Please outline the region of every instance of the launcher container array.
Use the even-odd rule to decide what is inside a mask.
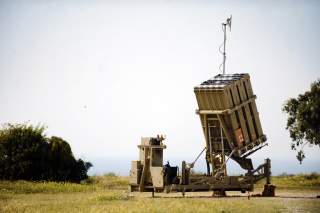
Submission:
[[[249,74],[220,74],[193,88],[197,99],[199,109],[196,112],[200,118],[203,131],[206,142],[206,148],[207,163],[213,165],[213,171],[217,167],[215,159],[219,157],[223,161],[225,155],[229,156],[236,161],[245,169],[252,170],[252,164],[245,157],[256,151],[266,145],[266,137],[263,133],[255,101],[256,97],[253,92],[251,85]]]

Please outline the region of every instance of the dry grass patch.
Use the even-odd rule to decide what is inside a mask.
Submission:
[[[130,193],[133,197],[127,192],[128,181],[128,177],[118,177],[113,174],[109,174],[102,176],[95,176],[80,184],[48,182],[4,181],[0,181],[0,212],[140,212],[162,212],[166,213],[171,212],[228,212],[257,212],[261,213],[268,212],[319,212],[320,206],[319,199],[293,198],[281,197],[269,198],[253,197],[249,200],[245,197],[212,198],[207,191],[208,196],[177,198],[167,197],[169,198],[159,197],[163,195],[156,193],[157,198],[151,198],[151,193],[138,194]],[[280,188],[279,192],[284,193],[289,190],[291,195],[295,196],[297,191],[304,192],[303,196],[310,195],[314,196],[316,192],[320,192],[318,187],[320,181],[318,177],[293,176],[295,177],[274,177],[272,182]],[[259,184],[263,186],[264,182]],[[297,187],[293,189],[289,187]],[[202,195],[206,195],[203,191]]]

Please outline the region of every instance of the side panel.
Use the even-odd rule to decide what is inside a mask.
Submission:
[[[244,107],[244,111],[247,124],[249,129],[248,132],[250,132],[251,135],[250,140],[251,138],[251,142],[256,140],[257,138],[258,131],[256,127],[256,122],[253,117],[253,115],[250,110],[248,105],[247,103]],[[237,86],[238,89],[241,97],[242,102],[244,102],[248,100],[250,96],[249,95],[245,86],[246,86],[245,79],[242,79],[238,81]]]
[[[252,102],[248,104],[248,105],[251,115],[253,118],[254,125],[256,126],[257,138],[263,136],[263,131],[262,129],[260,120],[258,111],[255,102]],[[250,97],[254,96],[253,95],[252,87],[251,84],[249,76],[248,78],[245,78],[242,83],[245,91],[248,96]]]
[[[244,138],[245,144],[249,142],[250,141],[250,137],[249,135],[247,126],[245,118],[242,110],[241,108],[237,110],[235,110],[236,117],[240,122],[240,124]],[[231,87],[231,90],[235,105],[237,106],[237,105],[241,104],[241,98],[239,94],[238,90],[235,84],[234,83]]]
[[[139,161],[132,161],[131,163],[130,178],[129,180],[130,184],[139,184],[141,176],[142,169],[141,162]]]
[[[258,137],[259,137],[263,136],[263,132],[260,120],[258,111],[257,110],[256,104],[257,103],[253,102],[249,104],[249,107],[251,107],[253,115],[254,115],[254,119],[255,119],[256,126],[258,133]]]
[[[163,172],[163,168],[161,167],[150,167],[151,176],[152,180],[153,186],[157,188],[162,188],[164,185]]]

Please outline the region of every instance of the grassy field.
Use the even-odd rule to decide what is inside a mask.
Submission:
[[[220,198],[216,197],[211,197],[211,192],[200,192],[202,193],[191,192],[187,193],[184,199],[180,193],[161,194],[156,193],[154,198],[151,197],[151,193],[128,193],[127,189],[128,181],[128,177],[119,177],[110,174],[108,175],[90,177],[90,179],[84,183],[80,184],[48,182],[6,181],[0,181],[0,212],[260,212],[320,212],[320,199],[315,197],[320,194],[320,174],[273,177],[273,182],[277,187],[276,193],[278,197],[271,198],[253,197],[248,197],[239,193],[229,193],[229,197]],[[263,183],[259,183],[254,194],[262,191]]]

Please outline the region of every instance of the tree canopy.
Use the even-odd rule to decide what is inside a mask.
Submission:
[[[292,150],[296,150],[300,148],[297,155],[297,158],[301,163],[305,157],[305,155],[303,151],[303,147],[307,144],[320,146],[320,79],[311,84],[310,91],[307,91],[303,94],[298,95],[298,97],[289,99],[285,104],[282,110],[287,113],[288,117],[286,128],[289,130],[290,136],[292,140],[291,147]]]
[[[42,180],[65,181],[79,182],[82,180],[87,178],[87,171],[92,165],[90,162],[85,162],[81,159],[77,160],[74,157],[70,146],[66,141],[59,137],[53,136],[49,138],[45,136],[44,132],[45,128],[42,126],[35,126],[24,124],[5,124],[0,131],[0,179],[7,179],[14,180],[18,179],[31,180]]]

